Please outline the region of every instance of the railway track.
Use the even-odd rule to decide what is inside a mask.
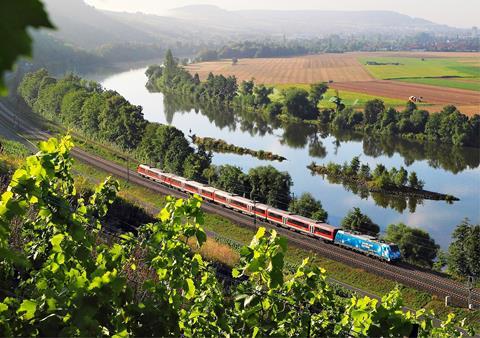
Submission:
[[[263,226],[271,229],[275,228],[281,235],[289,239],[290,243],[309,250],[327,258],[341,262],[353,267],[360,268],[386,278],[391,279],[408,286],[431,293],[440,297],[450,296],[451,303],[460,306],[468,306],[469,290],[467,286],[428,270],[424,270],[406,263],[391,264],[344,249],[317,239],[312,238],[285,228],[258,220],[255,223],[252,217],[226,208],[222,206],[204,201],[202,208],[207,212],[214,213],[224,217],[239,225],[253,229]],[[88,153],[78,148],[74,148],[71,155],[88,164],[108,172],[116,176],[124,179],[128,178],[131,182],[165,195],[171,195],[181,198],[186,198],[187,194],[144,178],[134,172],[128,173],[125,167]],[[30,137],[45,139],[52,136],[48,133],[37,129],[29,125],[28,122],[33,123],[32,118],[37,118],[22,113],[20,121],[15,121],[19,116],[15,117],[10,108],[0,102],[0,117],[8,124],[16,123],[20,131]],[[471,303],[476,307],[480,306],[480,289],[472,289],[471,294]]]

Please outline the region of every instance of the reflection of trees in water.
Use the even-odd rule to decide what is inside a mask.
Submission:
[[[281,140],[280,139],[281,144],[285,144],[292,148],[305,148],[308,143],[309,155],[313,157],[322,158],[326,157],[327,151],[323,144],[321,138],[325,138],[327,136],[320,133],[317,127],[312,125],[301,123],[291,123],[283,126],[283,132]]]
[[[232,131],[236,130],[237,124],[237,116],[232,110],[224,107],[219,107],[218,104],[210,103],[207,105],[201,105],[197,102],[193,100],[186,100],[179,96],[171,95],[164,95],[164,108],[166,120],[170,124],[173,120],[174,114],[179,113],[183,114],[188,113],[194,110],[196,114],[200,113],[208,118],[210,123],[212,123],[216,126],[221,129],[227,128]]]
[[[335,153],[341,147],[341,143],[349,141],[363,142],[363,154],[373,157],[386,156],[390,157],[397,153],[404,158],[404,162],[408,166],[416,161],[427,160],[429,165],[434,168],[441,168],[457,174],[466,169],[480,167],[480,152],[476,148],[456,147],[451,145],[428,142],[423,143],[384,135],[364,135],[358,132],[344,131],[333,131],[309,124],[299,123],[282,123],[275,118],[256,111],[246,111],[234,112],[231,108],[221,107],[215,102],[205,104],[177,96],[165,95],[164,99],[165,113],[167,122],[171,123],[175,113],[183,113],[192,111],[207,116],[210,122],[221,129],[226,127],[233,131],[239,128],[242,132],[247,132],[252,136],[272,134],[274,129],[283,128],[283,131],[280,142],[292,148],[304,148],[308,145],[309,155],[313,157],[324,158],[328,153],[321,140],[330,135],[336,138],[334,145]]]
[[[417,205],[422,205],[424,200],[413,197],[394,195],[384,194],[376,192],[370,192],[364,187],[359,186],[355,183],[343,180],[340,177],[326,176],[328,182],[335,184],[341,184],[344,186],[345,190],[350,191],[358,196],[363,199],[367,199],[370,195],[371,196],[376,205],[380,206],[384,208],[390,208],[397,211],[397,212],[402,213],[408,208],[409,212],[413,213],[416,211]]]
[[[464,170],[476,168],[480,166],[480,153],[477,148],[461,147],[431,142],[422,142],[406,140],[407,139],[383,135],[364,135],[357,132],[341,131],[336,131],[331,134],[336,138],[336,142],[343,142],[350,141],[363,142],[363,150],[364,154],[372,157],[386,156],[391,157],[397,153],[402,156],[406,165],[409,166],[417,161],[427,160],[429,165],[434,168],[440,168],[454,173],[458,173]]]

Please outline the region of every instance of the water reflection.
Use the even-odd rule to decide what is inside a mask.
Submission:
[[[235,154],[215,154],[213,161],[215,165],[230,164],[239,166],[246,171],[257,166],[271,164],[279,170],[289,172],[294,182],[293,191],[297,194],[308,191],[321,201],[324,207],[329,213],[329,222],[339,226],[342,219],[352,207],[358,207],[383,229],[389,224],[402,222],[429,232],[444,249],[448,247],[453,229],[464,217],[468,217],[474,222],[480,222],[480,174],[478,149],[460,149],[442,145],[425,145],[398,139],[373,136],[365,137],[349,132],[336,132],[332,134],[327,130],[301,125],[290,126],[287,133],[280,122],[253,112],[236,114],[226,109],[205,108],[196,110],[192,109],[195,105],[182,103],[170,98],[164,98],[163,94],[149,92],[145,87],[145,69],[136,69],[116,74],[101,81],[104,87],[116,90],[134,104],[142,105],[145,119],[153,122],[173,124],[187,135],[191,132],[201,136],[215,137],[236,145],[257,150],[261,149],[284,156],[289,160],[278,163]],[[420,178],[426,180],[426,190],[447,192],[460,198],[458,202],[450,205],[440,201],[425,200],[413,207],[413,201],[403,201],[397,200],[390,202],[387,196],[370,195],[367,199],[344,189],[341,185],[331,184],[317,176],[313,177],[307,167],[312,161],[343,163],[358,155],[362,155],[362,161],[373,167],[380,163],[390,168],[409,165],[409,170],[416,171]],[[298,149],[291,146],[305,144]]]
[[[351,192],[358,196],[362,199],[367,200],[370,196],[377,205],[383,208],[390,208],[402,214],[407,208],[410,213],[414,213],[416,210],[418,205],[423,205],[423,200],[415,197],[397,195],[375,192],[370,192],[368,189],[353,182],[346,181],[339,177],[324,175],[320,175],[312,173],[313,176],[317,176],[321,179],[325,179],[332,184],[341,184],[346,190]]]
[[[247,132],[252,136],[262,136],[273,133],[273,131],[281,127],[283,131],[280,140],[281,144],[296,149],[302,149],[308,146],[310,157],[325,158],[328,152],[321,141],[330,136],[335,137],[334,151],[336,153],[343,142],[362,142],[364,154],[375,158],[382,156],[392,157],[396,152],[403,157],[406,167],[417,161],[427,160],[429,165],[434,168],[441,168],[456,174],[464,170],[477,168],[480,164],[480,153],[478,149],[427,142],[410,141],[403,138],[384,135],[365,135],[350,131],[331,131],[324,127],[301,123],[282,123],[278,119],[255,112],[236,112],[227,107],[219,107],[215,104],[202,104],[198,102],[186,100],[176,96],[165,96],[164,100],[165,110],[165,116],[168,123],[172,123],[174,115],[180,113],[189,113],[193,110],[205,116],[218,128],[234,131],[238,128],[243,132]]]

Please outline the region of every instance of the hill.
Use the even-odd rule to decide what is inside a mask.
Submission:
[[[302,37],[319,37],[331,34],[388,34],[393,35],[425,32],[457,34],[462,30],[389,11],[332,11],[310,10],[285,11],[275,10],[243,10],[231,11],[209,5],[199,5],[187,6],[171,10],[168,16],[162,16],[139,13],[130,13],[99,10],[87,4],[82,0],[44,0],[52,20],[59,30],[51,33],[56,37],[81,47],[91,49],[107,44],[134,43],[167,44],[172,47],[179,42],[184,44],[197,45],[214,42],[220,43],[234,39],[248,39],[287,34],[289,38]]]
[[[452,33],[461,31],[459,29],[434,23],[427,20],[412,17],[391,11],[339,11],[305,10],[282,11],[278,10],[242,10],[230,11],[209,5],[194,5],[173,9],[170,13],[173,17],[187,19],[193,22],[229,30],[236,30],[242,32],[247,32],[253,30],[266,34],[284,34],[311,37],[333,34],[350,34],[379,33],[383,34],[387,31],[391,34],[408,34],[422,32]]]

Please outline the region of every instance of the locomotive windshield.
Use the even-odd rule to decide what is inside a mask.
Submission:
[[[396,245],[390,245],[390,248],[392,252],[398,252],[399,250],[398,246]]]

